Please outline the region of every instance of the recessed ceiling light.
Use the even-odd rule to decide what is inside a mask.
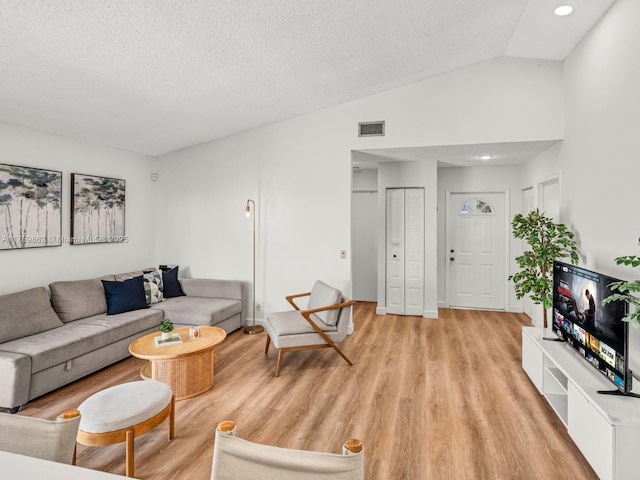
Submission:
[[[489,160],[495,157],[491,155],[482,155],[475,158],[482,160]]]
[[[554,11],[554,13],[558,16],[564,16],[569,14],[573,12],[573,7],[569,5],[558,6]]]

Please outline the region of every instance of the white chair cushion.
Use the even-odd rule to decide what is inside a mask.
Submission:
[[[130,382],[105,389],[87,398],[78,408],[81,413],[81,419],[79,429],[88,433],[102,433],[116,431],[137,425],[160,413],[171,402],[172,390],[167,384],[151,380]]]
[[[297,309],[292,311],[276,312],[269,315],[268,320],[271,325],[273,330],[278,336],[297,335],[307,333],[315,333],[316,331],[306,319],[302,315]],[[321,330],[327,332],[336,332],[338,327],[324,324],[322,321],[318,321],[314,320]]]
[[[298,310],[278,312],[270,314],[264,326],[274,345],[277,349],[312,345],[317,345],[327,343],[304,318]],[[316,323],[326,334],[332,341],[337,342],[341,340],[338,337],[339,332],[336,326],[329,326],[318,320],[314,319]]]
[[[339,304],[342,298],[342,293],[338,290],[321,281],[316,281],[312,289],[307,308],[311,310],[317,308]],[[312,315],[312,318],[317,317],[326,324],[336,326],[338,319],[339,309],[335,309],[316,313]]]

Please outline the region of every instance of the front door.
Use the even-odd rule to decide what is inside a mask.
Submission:
[[[450,307],[504,310],[506,277],[505,262],[506,235],[505,224],[505,193],[451,193],[447,206],[447,218],[449,226],[447,231],[448,301]]]

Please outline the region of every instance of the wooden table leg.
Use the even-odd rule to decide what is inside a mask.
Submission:
[[[129,429],[126,433],[126,456],[125,460],[126,464],[126,477],[134,477],[134,429]]]

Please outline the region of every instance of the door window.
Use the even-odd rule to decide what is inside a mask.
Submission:
[[[466,202],[460,207],[459,211],[459,215],[463,216],[476,215],[493,215],[494,211],[493,207],[488,203],[482,200],[471,200]]]

